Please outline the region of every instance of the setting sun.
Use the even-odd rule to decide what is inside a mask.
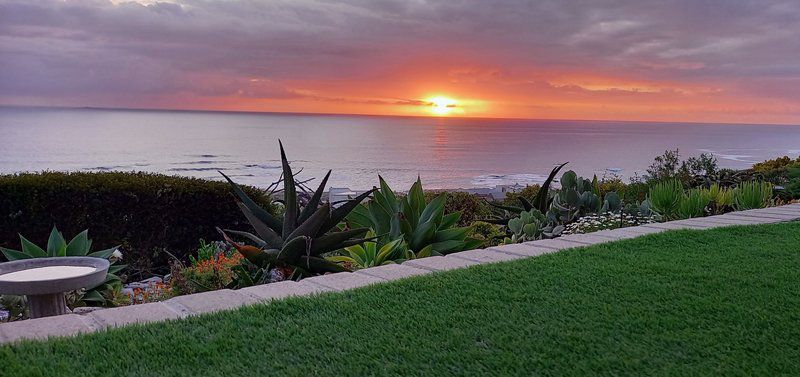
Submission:
[[[453,99],[441,96],[431,97],[433,98],[428,99],[430,106],[430,110],[433,114],[438,115],[448,115],[456,108],[457,102]]]

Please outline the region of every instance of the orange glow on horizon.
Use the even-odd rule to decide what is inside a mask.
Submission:
[[[430,104],[429,110],[435,115],[439,116],[443,116],[451,114],[457,107],[457,101],[451,98],[446,97],[442,96],[431,97],[427,100]]]

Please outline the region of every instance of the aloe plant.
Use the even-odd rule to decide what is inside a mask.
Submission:
[[[773,191],[773,187],[771,183],[760,181],[752,181],[748,182],[743,182],[733,190],[733,205],[736,210],[742,210],[762,208],[769,206]]]
[[[650,188],[648,199],[651,210],[658,214],[665,220],[673,219],[677,216],[678,207],[683,195],[683,188],[681,182],[675,179],[670,179],[656,184]]]
[[[699,189],[692,189],[682,196],[679,202],[675,213],[677,217],[684,219],[689,218],[700,217],[705,214],[705,210],[712,200],[709,190]]]
[[[329,272],[348,271],[345,267],[325,259],[322,254],[356,245],[366,241],[363,237],[369,229],[360,227],[341,231],[337,226],[348,214],[374,191],[368,191],[334,208],[328,203],[321,203],[322,195],[331,172],[327,173],[316,190],[305,204],[298,196],[296,180],[287,159],[282,143],[279,142],[283,175],[283,203],[285,208],[282,220],[256,204],[240,187],[224,174],[220,172],[231,185],[237,200],[237,204],[256,233],[232,230],[219,230],[223,237],[249,261],[261,269],[268,270],[272,268],[289,268],[293,271],[291,278],[296,280],[308,276]],[[230,237],[228,233],[249,239],[255,246],[236,242]]]
[[[113,291],[121,286],[121,279],[116,274],[127,266],[114,264],[122,257],[118,250],[118,246],[94,252],[91,251],[92,241],[88,237],[88,229],[81,232],[67,243],[62,233],[54,226],[51,231],[45,248],[40,247],[19,234],[21,245],[21,250],[17,250],[0,247],[1,252],[10,261],[34,258],[86,256],[110,260],[111,264],[105,280],[97,286],[87,288],[85,292],[77,296],[77,306],[81,306],[81,302],[102,305],[108,304]]]
[[[478,247],[482,242],[467,237],[471,230],[471,227],[456,227],[461,214],[457,212],[445,214],[444,209],[446,197],[444,193],[426,203],[421,181],[419,177],[405,197],[398,197],[387,184],[383,178],[379,176],[380,189],[375,189],[373,198],[370,202],[357,206],[347,218],[347,223],[353,227],[371,228],[377,235],[377,246],[380,248],[400,238],[409,258],[416,258],[428,255],[441,255]]]

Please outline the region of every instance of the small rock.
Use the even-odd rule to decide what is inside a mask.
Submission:
[[[78,307],[74,309],[73,308],[72,313],[75,314],[84,315],[92,312],[98,310],[103,309],[100,307]]]
[[[148,284],[153,284],[162,283],[163,281],[163,279],[159,277],[155,276],[141,281],[141,283]]]

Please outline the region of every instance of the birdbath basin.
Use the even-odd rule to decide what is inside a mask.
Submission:
[[[35,258],[19,260],[0,264],[0,294],[26,295],[31,318],[37,318],[70,313],[66,306],[64,292],[97,286],[105,280],[110,263],[105,259],[90,257],[53,257],[51,258]]]

